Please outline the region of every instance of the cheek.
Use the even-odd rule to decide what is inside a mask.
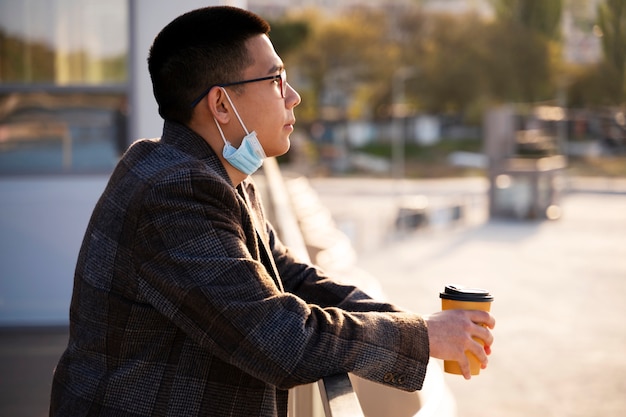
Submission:
[[[262,131],[265,135],[269,135],[268,139],[277,139],[276,135],[285,135],[284,124],[285,124],[284,109],[274,109],[267,107],[257,112],[255,119],[257,132]]]
[[[253,129],[259,131],[275,131],[284,123],[283,118],[284,110],[277,110],[276,108],[265,103],[266,104],[260,104],[255,107],[248,118],[249,122],[244,119],[244,123],[250,123],[249,129]]]
[[[285,128],[286,119],[285,114],[284,102],[281,100],[274,103],[270,100],[265,100],[263,104],[259,104],[251,115],[248,129],[255,130],[260,141],[265,151],[268,156],[275,156],[280,155],[288,151],[289,147],[289,136],[291,131]]]

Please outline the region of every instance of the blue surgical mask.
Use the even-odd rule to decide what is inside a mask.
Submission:
[[[259,169],[262,165],[266,155],[254,131],[249,132],[244,124],[226,90],[222,88],[238,120],[246,134],[242,141],[241,145],[237,148],[233,147],[229,141],[227,141],[219,124],[215,118],[214,119],[221,136],[224,142],[223,155],[226,160],[234,167],[245,174],[250,175]]]

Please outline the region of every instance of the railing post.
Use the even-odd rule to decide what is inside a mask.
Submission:
[[[363,417],[363,413],[356,394],[354,391],[350,380],[348,374],[345,373],[327,377],[318,382],[326,417]]]

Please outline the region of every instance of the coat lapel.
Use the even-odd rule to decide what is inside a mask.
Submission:
[[[269,238],[265,224],[261,216],[261,210],[256,207],[257,201],[254,195],[253,198],[250,197],[245,186],[246,182],[245,182],[237,188],[240,195],[243,199],[253,222],[256,232],[257,240],[262,262],[273,279],[275,283],[282,293],[284,289],[268,243],[269,242]]]

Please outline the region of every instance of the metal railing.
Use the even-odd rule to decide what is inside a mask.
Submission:
[[[288,191],[276,160],[273,157],[265,160],[263,167],[266,183],[266,204],[270,205],[271,218],[282,241],[295,253],[302,259],[311,260],[295,214],[293,210]],[[323,378],[318,383],[323,409],[325,417],[363,417],[364,415],[348,375],[346,373]],[[315,417],[315,410],[314,401],[316,397],[310,385],[294,388],[290,397],[289,411],[292,417]]]

